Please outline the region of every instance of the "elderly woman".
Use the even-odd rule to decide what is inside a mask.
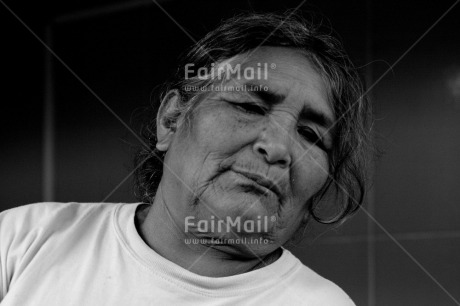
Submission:
[[[232,18],[204,37],[184,56],[175,75],[162,89],[157,115],[146,125],[145,136],[150,148],[144,148],[137,156],[137,183],[142,204],[113,204],[43,203],[16,208],[0,214],[0,299],[3,305],[150,305],[154,304],[229,305],[239,304],[298,305],[354,305],[339,287],[307,268],[284,247],[302,234],[308,222],[340,223],[358,209],[362,202],[365,188],[365,164],[369,138],[370,108],[364,97],[358,75],[338,41],[297,17],[269,14],[252,14]],[[334,216],[325,216],[323,206],[334,201]]]

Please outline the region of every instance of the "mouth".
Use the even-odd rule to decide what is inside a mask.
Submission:
[[[267,192],[271,192],[275,193],[278,197],[281,197],[281,191],[279,186],[273,181],[263,176],[253,173],[243,171],[239,171],[231,169],[234,171],[234,172],[245,177],[246,178],[254,182],[259,186],[262,187],[263,191]]]

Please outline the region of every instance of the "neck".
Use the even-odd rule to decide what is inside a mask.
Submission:
[[[140,235],[147,244],[156,252],[163,257],[188,270],[199,275],[211,277],[219,277],[230,276],[243,273],[265,267],[265,266],[274,262],[281,256],[282,250],[279,248],[273,252],[263,257],[244,258],[235,256],[220,247],[214,247],[207,245],[189,243],[185,243],[186,239],[192,238],[181,231],[179,226],[174,223],[165,206],[161,198],[157,193],[153,204],[149,207],[145,206],[136,211],[136,226]]]

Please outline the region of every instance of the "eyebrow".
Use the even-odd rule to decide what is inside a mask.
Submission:
[[[248,93],[252,96],[254,96],[264,101],[271,106],[271,105],[275,105],[281,103],[286,97],[285,95],[277,93],[273,91],[269,90],[264,90],[262,85],[255,84],[251,83],[248,83],[244,85],[252,89],[247,92]]]
[[[302,120],[307,120],[313,122],[318,125],[326,129],[330,128],[334,125],[334,121],[327,115],[323,112],[310,106],[304,106],[301,111],[300,118]],[[254,89],[247,92],[252,96],[254,96],[262,100],[271,106],[281,103],[286,97],[285,95],[274,92],[270,90],[264,90],[262,85],[255,84],[251,83],[246,83],[247,86]]]

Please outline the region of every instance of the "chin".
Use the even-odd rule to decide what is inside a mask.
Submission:
[[[229,216],[234,217],[239,217],[255,219],[258,217],[269,216],[269,217],[275,215],[278,210],[279,203],[272,197],[266,197],[244,192],[237,192],[232,191],[221,194],[215,194],[203,198],[206,204],[200,204],[204,206],[202,210],[207,210],[211,214],[216,214],[220,217],[225,217]]]

